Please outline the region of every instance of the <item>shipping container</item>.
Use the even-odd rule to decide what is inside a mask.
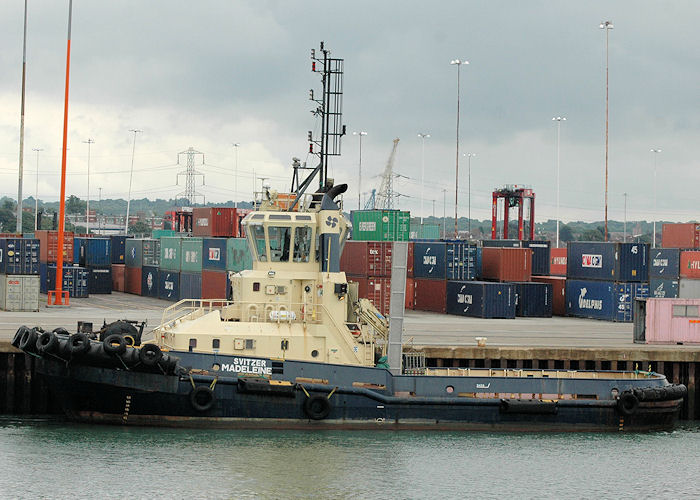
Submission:
[[[219,271],[203,270],[201,277],[201,299],[227,299],[227,277],[228,273],[224,271]]]
[[[180,299],[201,299],[202,291],[202,277],[201,273],[190,273],[182,272],[180,275],[180,292],[179,290]]]
[[[410,212],[395,210],[358,210],[351,212],[352,226],[352,239],[356,241],[408,241],[410,230]]]
[[[63,267],[63,273],[62,290],[69,292],[69,297],[74,298],[85,298],[89,296],[89,272],[86,268],[82,267],[68,265]],[[55,264],[40,263],[40,276],[44,277],[40,284],[41,293],[46,293],[50,290],[55,290],[56,286],[56,273],[57,269]]]
[[[481,241],[482,247],[494,247],[523,248],[523,241],[516,239],[486,239]]]
[[[677,298],[679,295],[679,279],[651,278],[649,283],[650,293],[650,297],[657,298]]]
[[[680,261],[680,250],[674,248],[662,249],[657,248],[650,249],[649,260],[649,278],[679,279]]]
[[[683,249],[696,248],[700,248],[700,224],[694,223],[664,223],[662,229],[662,247],[667,248],[678,248]]]
[[[125,287],[126,275],[125,277],[126,268],[125,264],[112,264],[112,291],[125,292]]]
[[[409,242],[407,248],[408,249],[407,256],[407,277],[414,277],[414,249],[415,245],[414,242]]]
[[[181,244],[181,263],[180,270],[183,272],[188,272],[201,273],[203,256],[203,242],[202,238],[183,238]]]
[[[651,298],[645,301],[640,301],[636,304],[638,311],[642,313],[634,320],[634,338],[635,342],[647,343],[696,344],[700,343],[700,299],[666,298]]]
[[[160,239],[160,270],[180,271],[182,263],[181,255],[183,238],[179,237],[165,237]]]
[[[174,301],[180,300],[179,289],[179,281],[180,273],[161,269],[159,273],[158,297],[165,300]]]
[[[111,266],[107,266],[103,267],[88,267],[89,274],[88,277],[88,290],[89,294],[111,294],[113,285],[112,276],[112,270]]]
[[[142,291],[142,267],[125,267],[125,292],[136,295],[141,295]]]
[[[568,242],[567,269],[567,277],[573,279],[629,282],[627,281],[642,282],[648,280],[649,245],[640,243],[586,242],[572,242]]]
[[[444,280],[446,275],[446,246],[445,242],[414,242],[414,257],[413,274],[414,278],[427,278]]]
[[[649,283],[621,282],[567,279],[566,286],[566,292],[567,314],[571,316],[599,319],[620,322],[631,322],[633,318],[633,304],[635,298],[645,298],[649,296]]]
[[[38,239],[20,238],[0,238],[0,273],[11,275],[39,275],[39,270],[40,244]]]
[[[350,275],[361,276],[391,276],[393,242],[355,241],[347,241],[342,252],[340,262],[340,270]]]
[[[58,255],[58,231],[48,230],[39,230],[35,232],[35,236],[40,242],[40,262],[49,263],[55,263]],[[64,232],[63,253],[64,264],[68,264],[72,263],[74,251],[73,244],[74,234],[71,232]]]
[[[532,253],[532,249],[522,248],[494,247],[486,247],[482,249],[482,263],[481,278],[495,280],[505,282],[510,281],[515,282],[530,281],[531,277]]]
[[[567,272],[567,248],[552,248],[550,251],[550,276],[566,276]]]
[[[521,317],[551,317],[553,313],[552,299],[553,295],[553,284],[537,282],[515,282],[516,302],[516,316]]]
[[[551,284],[552,288],[552,314],[558,316],[565,316],[566,314],[565,287],[567,278],[559,276],[533,276],[532,280],[535,282]]]
[[[680,251],[680,259],[679,274],[681,278],[700,278],[700,251]]]
[[[532,265],[531,270],[533,275],[548,275],[550,272],[551,241],[541,240],[534,240],[532,241],[523,241],[523,248],[530,248],[532,251]]]
[[[227,239],[223,238],[204,238],[202,241],[202,270],[218,271],[222,272],[226,270],[227,244]]]
[[[195,236],[208,237],[239,237],[243,236],[240,231],[240,223],[244,215],[237,208],[229,207],[201,207],[197,208],[193,208],[193,233]]]
[[[143,239],[128,239],[125,243],[125,264],[127,268],[139,268],[143,266]]]
[[[414,310],[414,304],[415,296],[414,298],[415,286],[415,279],[407,277],[406,282],[405,305],[405,309]]]
[[[700,298],[700,279],[681,278],[679,281],[678,290],[678,297],[680,298],[693,299]]]
[[[165,237],[173,237],[178,235],[179,233],[177,231],[170,229],[154,229],[152,232],[152,238],[155,239],[159,239]]]
[[[141,274],[140,295],[148,297],[158,297],[159,275],[159,271],[157,267],[151,266],[145,266],[141,268]]]
[[[160,262],[160,240],[154,239],[126,239],[126,250],[125,261],[127,267],[138,268],[145,266],[154,266],[158,267]]]
[[[453,240],[445,241],[446,249],[446,279],[459,281],[468,280],[475,280],[481,275],[482,257],[482,249],[465,241]]]
[[[74,249],[73,262],[82,267],[90,267],[94,266],[99,267],[109,266],[111,263],[111,239],[107,238],[81,237],[76,237],[74,240]]]
[[[40,278],[38,274],[32,275],[18,275],[0,274],[0,310],[9,311],[39,311]]]
[[[433,279],[421,278],[414,278],[414,300],[413,307],[415,310],[445,313],[446,301],[446,281]]]
[[[485,318],[501,318],[510,319],[515,318],[516,306],[514,285],[510,283],[505,283],[474,281],[446,281],[446,310],[448,314]]]
[[[435,224],[419,224],[411,224],[409,236],[411,240],[421,239],[428,240],[440,240],[440,226]]]
[[[358,283],[358,290],[359,298],[365,298],[370,300],[380,313],[386,316],[389,314],[390,296],[390,277],[351,277],[350,280]]]
[[[126,242],[127,238],[132,238],[122,235],[110,235],[111,261],[112,264],[125,264],[126,246]]]
[[[228,238],[227,244],[226,270],[229,271],[239,272],[245,270],[250,270],[253,266],[252,255],[246,238]]]

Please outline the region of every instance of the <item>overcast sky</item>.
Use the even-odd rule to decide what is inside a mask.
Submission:
[[[68,131],[68,194],[87,197],[87,138],[92,138],[90,197],[126,198],[134,127],[144,131],[137,137],[132,197],[171,198],[185,188],[176,182],[178,152],[193,147],[205,154],[205,185],[197,188],[210,201],[251,198],[253,172],[269,178],[273,188],[289,189],[291,157],[307,158],[306,132],[315,128],[307,90],[320,87],[319,77],[310,71],[309,53],[323,39],[334,57],[345,58],[344,119],[349,133],[328,175],[350,184],[345,209],[356,208],[359,143],[352,131],[367,131],[362,143],[363,192],[378,186],[395,137],[400,138],[394,171],[410,178],[398,180],[399,207],[420,215],[421,177],[421,132],[432,135],[425,143],[425,215],[443,213],[443,189],[447,189],[447,214],[454,213],[457,71],[450,59],[470,60],[461,70],[461,152],[476,152],[471,164],[471,216],[490,218],[490,192],[503,184],[528,184],[537,192],[537,221],[556,218],[556,126],[551,117],[566,116],[561,128],[560,212],[563,220],[601,221],[604,213],[605,38],[599,22],[610,19],[616,27],[610,33],[609,218],[622,220],[625,191],[629,194],[627,218],[652,220],[656,185],[659,219],[683,221],[700,218],[697,193],[700,180],[700,3],[693,1],[479,1],[316,2],[312,1],[140,1],[75,0],[73,7],[70,101]],[[25,197],[36,193],[36,147],[45,149],[39,155],[39,199],[56,201],[59,193],[68,0],[29,1],[25,133]],[[3,0],[0,27],[0,195],[16,197],[19,148],[23,0]],[[459,215],[468,215],[467,158],[460,158]],[[240,143],[238,193],[234,193],[235,142]],[[652,148],[660,149],[656,184]]]

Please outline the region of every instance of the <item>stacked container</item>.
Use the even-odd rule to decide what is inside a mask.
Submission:
[[[56,263],[58,255],[58,231],[48,230],[37,230],[34,234],[36,239],[40,241],[40,262],[47,263]],[[74,256],[74,233],[70,232],[64,232],[63,253],[63,264],[71,264]]]
[[[230,238],[226,240],[226,271],[239,272],[245,270],[252,269],[252,255],[246,239],[244,238]]]
[[[200,288],[200,294],[202,299],[226,299],[228,295],[226,287],[227,281],[227,273],[226,269],[227,261],[227,250],[228,240],[220,238],[203,238],[202,261],[202,270]]]
[[[448,281],[446,288],[446,310],[448,314],[486,318],[502,318],[511,319],[515,317],[516,311],[516,299],[515,284],[505,283],[474,281]]]
[[[554,276],[566,276],[567,272],[567,248],[552,248],[550,251],[550,268],[549,275]]]
[[[414,243],[413,254],[413,263],[414,289],[413,308],[416,310],[446,313],[446,297],[447,243],[439,241],[422,241]]]
[[[535,240],[498,239],[494,240],[482,240],[482,247],[524,248],[530,248],[532,252],[531,275],[546,275],[550,274],[550,266],[551,242],[547,240]]]
[[[111,260],[112,262],[111,242],[110,238],[75,237],[74,240],[74,257],[73,261],[80,266],[88,269],[90,275],[88,279],[88,285],[89,293],[98,294],[110,294],[112,290]]]
[[[552,301],[553,287],[551,283],[535,282],[519,282],[514,284],[516,296],[516,316],[523,317],[551,317],[553,312]]]
[[[11,311],[37,311],[39,307],[39,294],[40,286],[39,279],[40,265],[39,261],[40,251],[39,239],[26,239],[14,237],[2,237],[0,241],[0,310]]]
[[[678,298],[691,299],[700,298],[700,251],[687,250],[680,251],[679,278]]]
[[[125,291],[132,294],[148,296],[157,296],[158,274],[158,270],[160,259],[160,240],[154,239],[126,239],[125,260],[126,264],[125,273]],[[145,289],[142,285],[147,279],[150,273],[152,286]]]
[[[389,311],[389,306],[391,283],[392,255],[393,243],[385,241],[347,241],[340,258],[340,270],[346,273],[347,279],[358,283],[358,289],[359,297],[369,299],[381,314],[387,315]]]
[[[700,224],[694,223],[678,223],[678,224],[664,223],[662,229],[662,248],[676,248],[685,249],[700,248]]]
[[[226,207],[207,207],[205,208],[193,208],[193,235],[203,237],[220,237],[227,238],[243,236],[240,222],[245,214],[236,208]]]
[[[515,282],[530,281],[531,277],[532,253],[532,249],[522,248],[492,247],[484,247],[482,253],[482,269],[481,276],[484,278],[504,282]]]
[[[566,278],[561,276],[533,276],[533,282],[544,283],[548,284],[552,286],[551,297],[551,304],[552,314],[558,316],[566,316],[566,302],[565,298]]]
[[[356,241],[408,241],[410,234],[410,213],[406,211],[392,210],[359,210],[350,212],[353,226],[352,231],[352,239]]]
[[[201,299],[202,278],[203,242],[202,238],[192,237],[182,238],[181,244],[180,285],[180,299]]]
[[[673,298],[678,297],[679,288],[680,250],[672,248],[650,249],[649,260],[649,280],[650,296],[657,298]]]
[[[69,291],[69,297],[74,298],[87,298],[89,295],[89,271],[83,267],[67,265],[63,267],[62,291]],[[40,287],[42,293],[46,293],[50,290],[55,290],[56,286],[57,265],[53,264],[47,264],[41,263],[40,268]]]

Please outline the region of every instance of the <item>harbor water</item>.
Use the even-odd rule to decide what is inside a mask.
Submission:
[[[695,498],[700,486],[700,426],[681,426],[673,432],[648,433],[572,434],[446,433],[442,432],[250,431],[137,428],[80,425],[57,420],[0,417],[0,492],[1,498],[368,498],[379,499],[450,498]]]

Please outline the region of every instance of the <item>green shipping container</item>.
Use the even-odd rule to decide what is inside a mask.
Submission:
[[[365,210],[361,211],[352,211],[353,226],[352,239],[358,241],[408,241],[410,234],[410,213],[405,211],[393,210]]]
[[[165,237],[174,237],[179,234],[174,230],[158,229],[154,229],[152,232],[152,238],[157,239]]]
[[[182,238],[178,237],[165,237],[160,239],[160,269],[171,271],[181,271],[181,260]]]
[[[252,269],[252,255],[249,248],[248,243],[246,238],[229,238],[227,241],[227,264],[226,269],[229,271],[239,272],[243,270]]]
[[[440,226],[433,224],[412,224],[410,232],[410,239],[434,239],[436,240],[440,238]]]
[[[188,272],[201,273],[202,269],[202,262],[203,242],[202,238],[195,238],[191,237],[189,238],[183,238],[181,245],[181,265],[180,270],[183,272]]]

